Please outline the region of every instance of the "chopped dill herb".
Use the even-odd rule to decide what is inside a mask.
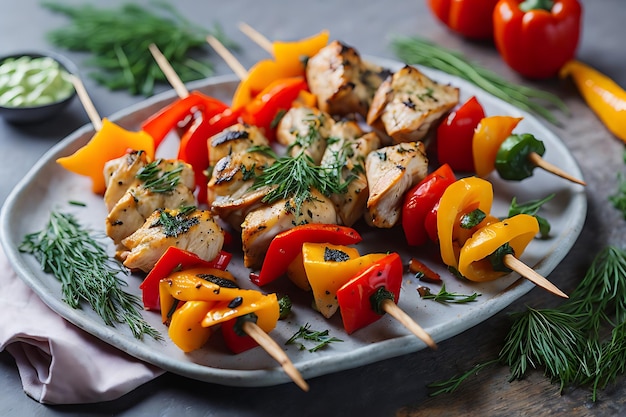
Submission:
[[[470,295],[461,294],[457,293],[451,293],[446,290],[445,284],[442,284],[440,291],[436,294],[432,294],[429,288],[423,286],[418,288],[421,298],[435,301],[441,303],[454,303],[458,304],[471,302],[475,301],[480,294],[475,292]]]
[[[184,166],[180,163],[175,164],[172,169],[164,170],[161,165],[165,161],[161,158],[151,162],[139,170],[135,177],[144,182],[143,187],[153,193],[168,193],[173,191],[180,182],[180,176]]]

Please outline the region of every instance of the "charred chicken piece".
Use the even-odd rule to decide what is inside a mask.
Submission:
[[[160,209],[153,212],[146,220],[142,226],[129,236],[121,241],[125,249],[119,255],[125,266],[131,269],[137,269],[146,272],[150,271],[169,246],[174,246],[189,251],[208,261],[214,259],[222,248],[224,241],[224,233],[207,210],[189,209],[174,210]]]
[[[320,164],[333,170],[342,181],[347,183],[346,193],[335,193],[330,197],[334,204],[342,224],[351,226],[365,213],[368,196],[368,185],[365,170],[365,164],[366,156],[372,151],[380,148],[380,139],[376,133],[372,132],[365,133],[355,121],[343,120],[334,124],[331,130],[326,150]]]
[[[367,113],[374,95],[381,83],[389,75],[389,71],[373,64],[364,62],[357,51],[353,48],[335,40],[322,49],[308,60],[306,68],[306,77],[310,90],[317,98],[319,108],[324,111],[334,116],[343,116],[356,113],[365,117]]]
[[[246,151],[253,146],[269,146],[269,141],[264,135],[258,127],[245,124],[239,123],[225,129],[221,132],[213,136],[209,140],[209,165],[212,167],[216,165],[219,160],[226,156],[237,153]]]
[[[331,201],[317,190],[311,190],[311,196],[302,203],[298,212],[296,198],[279,200],[273,203],[259,207],[248,214],[242,224],[242,243],[244,258],[244,265],[249,268],[260,268],[271,241],[278,234],[299,224],[310,223],[317,223],[338,224],[338,219],[334,205]]]
[[[290,108],[283,116],[278,124],[276,136],[277,142],[287,147],[288,154],[294,156],[303,151],[311,157],[316,164],[320,163],[326,147],[326,140],[334,123],[332,117],[326,113],[316,108],[312,108],[304,106]]]
[[[157,209],[175,209],[185,206],[195,206],[195,198],[193,194],[195,184],[192,167],[182,161],[158,159],[149,163],[138,170],[135,175],[131,176],[132,171],[125,170],[127,176],[124,181],[132,182],[132,184],[110,210],[105,221],[107,235],[117,244],[141,227],[149,216]],[[120,173],[119,178],[124,178]]]
[[[430,78],[414,67],[406,65],[383,82],[377,90],[367,114],[366,120],[369,125],[391,137],[394,143],[418,141],[425,137],[433,125],[459,102],[459,89],[453,86],[440,84]]]
[[[367,203],[369,217],[368,222],[377,228],[392,228],[399,219],[404,195],[407,190],[426,176],[428,167],[428,162],[422,142],[407,142],[381,148],[370,153],[366,160],[366,171],[370,194]]]

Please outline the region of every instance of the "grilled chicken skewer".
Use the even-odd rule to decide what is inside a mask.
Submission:
[[[286,374],[304,391],[309,391],[309,386],[286,353],[282,350],[272,338],[257,325],[247,321],[243,327],[244,332],[254,339],[263,349],[279,363]],[[149,48],[162,69],[165,69],[170,78],[178,79],[176,74],[156,46]],[[214,227],[217,226],[212,220],[208,222],[209,229],[205,234],[212,237],[212,241],[219,240],[218,234],[214,234]],[[220,50],[225,49],[216,39],[209,37],[207,41]],[[231,144],[234,142],[217,140],[216,147],[223,146],[225,142]],[[243,75],[240,67],[239,76],[245,75],[245,69]],[[181,86],[183,84],[175,81],[175,85]],[[223,244],[223,234],[221,234],[222,239]],[[250,168],[255,169],[254,165]],[[140,243],[137,247],[141,247]]]

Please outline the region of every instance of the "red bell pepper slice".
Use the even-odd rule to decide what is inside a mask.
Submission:
[[[396,253],[391,253],[366,268],[355,277],[341,287],[336,293],[345,330],[349,334],[374,322],[383,317],[376,305],[377,301],[374,296],[382,288],[392,294],[394,303],[398,303],[403,273],[403,265],[400,256]]]
[[[204,260],[194,253],[178,248],[174,246],[170,246],[156,263],[154,267],[149,273],[139,287],[142,291],[142,298],[145,309],[160,311],[159,284],[160,280],[167,277],[175,270],[201,266],[209,268],[215,268],[225,270],[229,263],[232,256],[229,252],[222,251],[211,261]]]
[[[182,160],[190,164],[194,171],[196,186],[198,190],[197,199],[200,204],[207,204],[207,188],[208,178],[205,171],[209,168],[209,151],[208,140],[211,137],[237,122],[239,116],[238,112],[233,112],[228,108],[217,113],[210,114],[205,112],[202,120],[194,124],[182,136],[178,154],[178,159]]]
[[[197,111],[207,114],[214,112],[223,112],[228,106],[216,99],[194,91],[190,93],[187,97],[177,100],[166,106],[146,120],[141,126],[142,130],[151,135],[155,142],[155,149],[159,146],[167,135],[180,123]]]
[[[485,111],[474,95],[460,107],[456,110],[450,113],[442,123],[438,126],[436,139],[437,149],[437,155],[439,164],[449,164],[454,171],[461,172],[475,172],[472,145],[474,130],[485,116]]]
[[[239,335],[235,327],[239,326],[238,317],[237,317],[221,323],[221,329],[224,340],[227,346],[233,353],[238,354],[256,347],[260,345],[251,337],[247,335]]]
[[[428,241],[428,236],[425,224],[427,215],[439,200],[446,188],[456,180],[455,174],[448,164],[444,164],[428,175],[410,190],[406,194],[404,199],[402,215],[402,225],[407,243],[412,246],[416,246],[424,244]]]
[[[270,141],[274,140],[276,128],[275,124],[277,119],[281,113],[291,108],[292,104],[298,97],[301,91],[308,91],[308,85],[304,77],[298,75],[297,77],[283,78],[272,82],[265,88],[249,103],[245,106],[242,116],[244,122],[259,127]]]
[[[582,27],[582,8],[579,0],[500,0],[495,6],[493,18],[494,42],[498,51],[509,67],[527,78],[542,79],[555,76],[565,63],[574,58],[579,41]]]
[[[266,254],[261,270],[258,274],[250,274],[251,281],[257,285],[262,286],[276,279],[285,273],[289,265],[297,256],[302,250],[303,243],[327,243],[337,245],[347,245],[359,243],[362,239],[361,235],[355,230],[349,227],[331,224],[316,224],[312,223],[297,226],[279,234],[272,240]]]

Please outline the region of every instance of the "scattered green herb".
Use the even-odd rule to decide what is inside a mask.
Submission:
[[[82,302],[88,303],[107,325],[112,326],[118,323],[126,323],[135,337],[140,338],[146,334],[158,340],[162,338],[159,332],[148,324],[140,315],[141,305],[140,300],[135,296],[122,290],[128,284],[117,275],[128,272],[124,267],[109,256],[101,243],[70,214],[52,211],[45,227],[41,231],[26,235],[19,248],[20,251],[34,255],[39,262],[44,272],[53,274],[60,280],[63,299],[69,306],[76,309],[81,307]]]
[[[554,198],[556,194],[551,194],[542,199],[532,200],[522,204],[518,204],[516,197],[513,197],[508,214],[508,218],[518,214],[526,214],[534,216],[538,220],[540,231],[540,235],[543,239],[549,237],[551,226],[547,220],[537,214],[540,208],[547,202]]]
[[[468,295],[457,293],[451,293],[446,290],[445,284],[442,284],[440,291],[436,294],[432,294],[429,288],[422,286],[418,288],[421,298],[431,300],[442,303],[454,303],[458,304],[472,302],[476,300],[481,294],[475,293]]]
[[[176,163],[170,170],[163,169],[163,159],[158,159],[149,163],[143,167],[137,172],[136,177],[143,182],[143,187],[154,193],[169,193],[173,191],[180,182],[181,173],[183,170],[183,163]]]
[[[177,238],[179,235],[187,233],[191,228],[199,223],[198,217],[192,217],[188,215],[195,210],[195,207],[184,207],[174,215],[165,210],[161,210],[159,217],[154,223],[149,226],[154,227],[162,227],[164,236]]]
[[[563,101],[555,95],[545,91],[525,86],[513,84],[491,71],[471,62],[459,52],[444,48],[426,40],[416,37],[397,37],[392,42],[392,47],[398,57],[404,62],[411,64],[417,64],[437,69],[464,79],[483,89],[489,93],[506,101],[524,110],[531,111],[539,115],[551,123],[558,125],[559,121],[552,112],[544,103],[554,106],[569,116],[569,110]]]
[[[568,300],[555,309],[535,309],[527,307],[525,311],[513,314],[513,324],[505,340],[504,346],[497,358],[475,366],[471,370],[447,380],[428,385],[435,390],[431,395],[453,392],[461,383],[479,370],[491,364],[503,364],[511,368],[510,380],[521,379],[531,369],[543,367],[546,376],[560,385],[560,389],[571,386],[589,386],[592,401],[596,401],[599,390],[603,389],[626,371],[626,251],[613,246],[607,246],[597,254],[582,280]]]
[[[329,335],[329,330],[319,331],[310,330],[310,324],[306,323],[305,325],[300,327],[298,331],[288,340],[285,343],[286,345],[291,344],[299,344],[301,351],[306,349],[310,352],[314,352],[323,348],[333,342],[343,342],[343,340],[333,337]],[[318,343],[313,347],[308,349],[303,343],[297,342],[298,339],[302,339],[306,341]]]
[[[167,80],[152,56],[148,48],[149,44],[154,43],[158,46],[183,82],[207,77],[213,74],[213,68],[210,62],[201,61],[190,57],[192,51],[199,50],[206,45],[206,37],[209,33],[215,36],[231,49],[237,47],[230,40],[226,39],[220,27],[216,25],[211,31],[195,25],[178,13],[172,5],[162,1],[152,1],[148,9],[133,3],[124,4],[117,8],[97,8],[92,5],[70,5],[47,1],[42,5],[50,10],[67,16],[71,21],[67,26],[48,32],[48,39],[57,46],[74,51],[90,52],[93,56],[89,62],[98,70],[90,74],[96,81],[112,90],[126,89],[133,94],[152,95],[156,82],[166,82]]]
[[[611,202],[615,209],[622,213],[624,220],[626,220],[626,177],[622,172],[618,172],[617,176],[618,186],[616,193],[608,197],[610,202]]]
[[[291,313],[292,309],[292,302],[289,296],[288,295],[284,295],[278,298],[279,310],[279,319],[284,319],[288,317]]]

